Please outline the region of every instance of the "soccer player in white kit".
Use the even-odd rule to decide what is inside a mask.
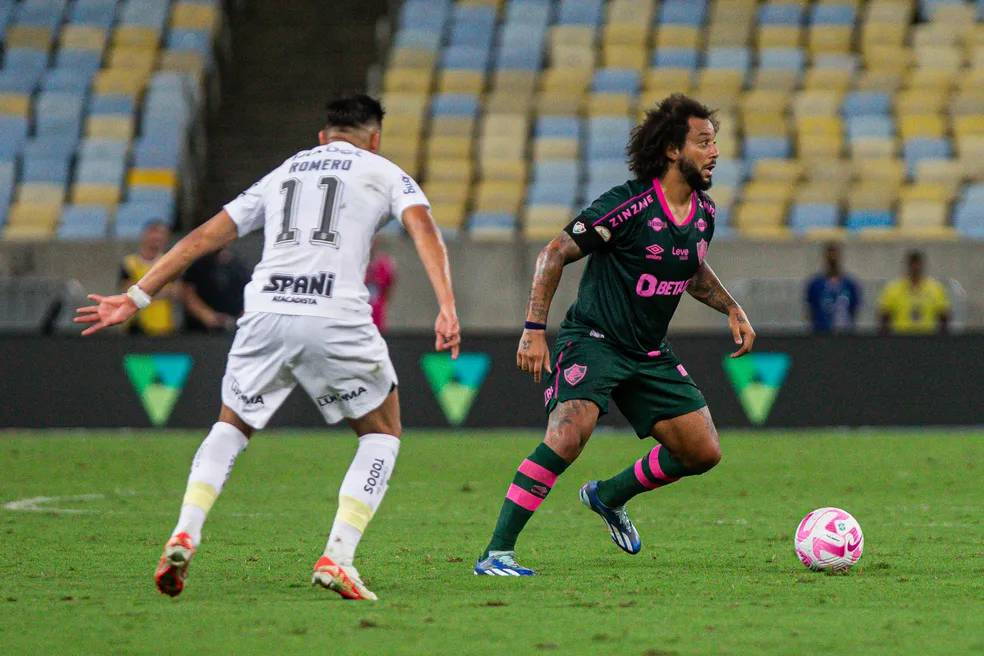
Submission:
[[[359,447],[340,488],[338,509],[323,556],[316,562],[312,581],[351,599],[376,599],[352,564],[357,544],[384,495],[399,451],[401,428],[396,376],[384,341],[373,324],[364,280],[373,234],[392,216],[398,217],[413,240],[439,302],[435,349],[458,355],[460,335],[446,249],[430,213],[428,200],[415,181],[396,165],[377,154],[384,110],[375,99],[362,95],[330,102],[318,147],[297,153],[225,206],[223,210],[179,241],[125,295],[88,297],[97,304],[79,308],[75,322],[90,324],[83,336],[126,321],[195,260],[252,231],[264,228],[264,252],[244,292],[245,310],[229,354],[223,382],[221,414],[194,457],[177,525],[167,543],[154,576],[158,590],[173,597],[181,593],[207,514],[253,432],[262,428],[299,382],[330,424],[345,418],[359,438]]]

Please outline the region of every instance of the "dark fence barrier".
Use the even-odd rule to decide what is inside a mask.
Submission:
[[[675,351],[704,392],[719,427],[799,427],[889,425],[984,425],[984,334],[936,338],[829,337],[759,337],[756,352],[736,362],[727,362],[730,340],[725,336],[681,336],[672,340]],[[167,339],[113,338],[90,339],[25,337],[0,338],[0,427],[204,427],[215,421],[220,401],[219,388],[229,337],[184,337]],[[403,416],[406,426],[531,427],[544,425],[543,388],[514,368],[516,336],[466,335],[464,356],[454,365],[432,352],[433,338],[428,335],[399,335],[388,338],[392,358],[399,374]],[[319,413],[303,392],[297,389],[270,424],[274,426],[323,426]],[[612,404],[613,412],[603,423],[626,425]]]

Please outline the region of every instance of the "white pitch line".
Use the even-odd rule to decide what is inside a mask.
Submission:
[[[99,512],[95,510],[60,508],[47,505],[53,502],[70,502],[98,500],[104,498],[104,494],[82,494],[80,495],[48,496],[40,496],[11,501],[3,504],[4,509],[13,511],[44,512],[59,514],[82,514]]]

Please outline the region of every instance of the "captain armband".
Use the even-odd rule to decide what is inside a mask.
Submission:
[[[606,225],[592,225],[587,219],[577,218],[567,225],[564,230],[572,239],[584,254],[605,248],[612,238],[611,230]]]

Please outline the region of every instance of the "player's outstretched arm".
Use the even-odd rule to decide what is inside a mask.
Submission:
[[[752,350],[756,334],[743,310],[722,284],[706,261],[699,266],[688,287],[688,293],[699,301],[720,312],[728,315],[728,322],[736,344],[740,345],[739,349],[730,356],[735,359]]]
[[[522,371],[532,373],[535,381],[540,382],[544,370],[550,374],[549,350],[545,335],[545,329],[552,300],[561,278],[563,267],[567,264],[583,258],[585,254],[566,231],[545,245],[538,256],[527,309],[526,319],[527,325],[524,329],[517,352],[517,365]],[[542,326],[544,328],[531,328],[530,324]]]
[[[435,323],[435,332],[436,336],[435,349],[439,351],[450,350],[452,359],[456,359],[459,353],[461,338],[446,246],[428,208],[422,205],[413,205],[404,210],[402,218],[404,226],[411,237],[434,290],[439,306],[439,313]]]
[[[236,225],[226,211],[222,210],[209,220],[188,234],[160,258],[136,284],[140,292],[150,297],[159,292],[165,285],[174,280],[192,263],[201,256],[219,249],[234,240],[238,235]],[[136,301],[127,294],[108,296],[92,294],[87,297],[98,304],[79,308],[73,322],[81,324],[91,324],[82,332],[83,336],[91,335],[105,328],[124,322],[134,315],[138,309]]]

